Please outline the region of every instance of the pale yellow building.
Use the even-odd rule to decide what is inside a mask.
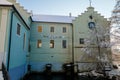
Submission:
[[[97,37],[100,35],[105,35],[103,34],[95,35],[101,32],[107,28],[109,28],[109,26],[110,22],[105,18],[99,14],[96,10],[95,12],[93,7],[89,7],[88,6],[87,11],[86,11],[74,19],[72,25],[73,23],[73,32],[74,36],[73,34],[74,42],[73,40],[74,44],[74,63],[77,64],[78,64],[78,69],[83,71],[85,70],[92,69],[90,70],[95,69],[95,66],[94,66],[98,61],[99,63],[98,56],[103,56],[101,55],[105,54],[110,56],[106,56],[111,60],[111,58],[110,47],[108,51],[107,48],[100,48],[99,44],[101,43],[100,39]],[[89,45],[90,44],[85,44],[85,41],[88,39],[93,39],[93,43]],[[86,48],[86,47],[94,51],[91,51],[87,53],[87,50],[85,51],[82,50],[82,48]],[[93,31],[92,27],[95,28],[96,32],[95,34],[91,35],[92,30]],[[108,40],[109,43],[109,34],[106,40]],[[94,40],[96,42],[98,40],[97,44],[94,44]],[[101,29],[101,31],[97,31],[99,28],[99,30]],[[100,28],[98,27],[104,27],[102,28],[104,29]]]

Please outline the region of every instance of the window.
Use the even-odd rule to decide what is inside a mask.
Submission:
[[[43,41],[39,40],[37,42],[37,48],[38,48],[42,47],[42,42]]]
[[[50,32],[54,32],[54,27],[50,27]]]
[[[42,26],[38,26],[38,32],[42,32]]]
[[[65,48],[66,48],[66,42],[68,41],[64,40],[62,42],[62,47]]]
[[[21,36],[20,35],[21,24],[20,26],[20,24],[17,24],[17,35]]]
[[[66,27],[63,27],[63,33],[66,33]]]
[[[84,38],[80,38],[79,42],[80,44],[84,44]]]
[[[23,41],[23,48],[25,51],[26,43],[26,36],[24,32]]]
[[[54,40],[50,40],[50,48],[54,48]]]

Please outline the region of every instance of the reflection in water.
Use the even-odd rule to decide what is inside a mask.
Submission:
[[[28,74],[30,75],[26,75],[26,77],[22,80],[76,80],[78,79],[74,79],[73,76],[66,76],[63,74],[58,74],[60,75],[56,74],[52,75],[38,74]]]
[[[84,76],[74,76],[76,75],[72,76],[74,75],[70,76],[62,74],[54,74],[50,75],[40,74],[28,74],[30,75],[26,75],[26,77],[22,80],[109,80],[111,79],[107,79],[103,77],[98,77]]]

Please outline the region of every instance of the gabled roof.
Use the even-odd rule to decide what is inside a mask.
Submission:
[[[0,5],[14,5],[6,0],[0,0]]]
[[[74,17],[69,16],[65,16],[51,15],[34,15],[31,17],[33,21],[38,22],[50,22],[63,23],[72,23],[72,19],[73,20],[76,18]]]

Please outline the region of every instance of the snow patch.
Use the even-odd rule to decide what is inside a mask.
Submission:
[[[76,19],[75,18],[75,17],[66,16],[62,16],[52,15],[33,15],[32,18],[33,21],[44,22],[52,22],[65,23],[72,23],[72,20]]]
[[[0,5],[11,5],[13,4],[5,0],[0,0]]]

